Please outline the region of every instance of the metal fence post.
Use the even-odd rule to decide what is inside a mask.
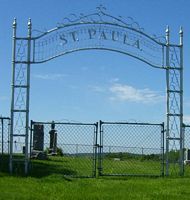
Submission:
[[[97,142],[98,132],[98,123],[99,122],[95,123],[94,138],[93,147],[94,145],[94,152],[92,153],[94,153],[93,157],[94,157],[93,161],[94,160],[93,164],[93,168],[94,174],[93,172],[93,177],[96,177],[96,173],[97,163],[97,150],[98,146]]]
[[[30,149],[30,157],[31,159],[32,149],[32,144],[33,138],[32,140],[33,134],[32,135],[33,131],[33,122],[31,119],[30,124],[30,145],[29,143]]]
[[[98,150],[99,148],[98,159],[98,175],[101,176],[102,174],[102,155],[103,141],[103,137],[102,133],[103,135],[102,125],[103,123],[100,119],[99,124],[99,135],[100,139],[99,137],[100,141],[99,147]]]
[[[162,128],[161,133],[161,138],[162,136],[161,143],[162,143],[161,146],[161,150],[162,150],[161,154],[162,158],[161,157],[162,161],[162,166],[161,164],[162,168],[161,171],[161,175],[164,176],[164,172],[165,158],[164,160],[165,156],[164,149],[165,151],[164,147],[165,149],[164,145],[165,137],[165,132],[164,121],[161,125],[161,130]]]

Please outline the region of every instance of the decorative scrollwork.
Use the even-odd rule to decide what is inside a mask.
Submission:
[[[100,5],[96,7],[96,11],[90,14],[87,14],[81,13],[77,15],[77,14],[72,13],[68,16],[63,18],[62,22],[58,23],[57,22],[56,28],[61,28],[65,27],[69,25],[82,24],[107,24],[116,25],[132,29],[137,31],[141,33],[145,33],[145,32],[144,28],[141,27],[137,21],[136,21],[131,17],[123,17],[119,15],[117,17],[112,15],[108,13],[106,7],[102,5]],[[41,30],[36,30],[36,29],[31,32],[33,32],[33,36],[37,37],[44,34],[48,33],[47,29]],[[160,43],[164,43],[165,45],[165,37],[163,36],[159,36],[153,35],[150,37],[154,40],[159,42]]]
[[[123,26],[126,26],[142,32],[144,30],[132,17],[128,17],[125,19],[121,16],[116,17],[111,15],[106,12],[107,11],[105,7],[102,5],[101,5],[96,8],[97,11],[91,14],[86,15],[82,13],[79,15],[74,14],[70,14],[69,16],[64,18],[62,22],[57,24],[57,27],[63,27],[69,24],[82,23],[108,23],[115,24]]]

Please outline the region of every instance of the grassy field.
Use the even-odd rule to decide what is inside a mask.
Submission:
[[[42,178],[29,177],[25,178],[21,177],[11,177],[5,174],[1,174],[0,181],[0,199],[10,200],[14,199],[23,200],[21,199],[50,200],[75,199],[88,200],[92,199],[96,200],[125,199],[140,199],[138,200],[147,199],[161,199],[182,200],[189,199],[190,195],[189,184],[190,186],[190,178],[96,178],[98,179],[88,178],[84,179],[68,178],[63,177],[61,174],[52,174]]]
[[[161,177],[157,178],[129,177],[109,177],[87,178],[75,178],[65,177],[64,174],[76,175],[78,172],[80,175],[88,173],[92,173],[91,167],[92,165],[87,158],[84,166],[84,157],[82,167],[86,166],[88,168],[80,168],[82,160],[81,158],[70,160],[70,158],[55,158],[45,161],[34,160],[31,168],[31,172],[28,177],[24,177],[16,175],[10,176],[5,172],[0,174],[0,199],[10,200],[14,199],[23,200],[21,199],[50,200],[75,199],[88,200],[92,199],[96,200],[125,199],[160,199],[183,200],[190,199],[190,192],[189,188],[190,182],[190,166],[187,166],[186,175],[183,177]],[[71,168],[71,162],[74,167]],[[121,162],[123,166],[125,162]],[[85,170],[89,168],[89,172]],[[118,165],[119,161],[115,163]]]
[[[159,161],[150,161],[152,160],[146,161],[142,161],[134,159],[125,160],[121,161],[115,161],[112,159],[103,159],[103,172],[106,174],[122,174],[141,175],[155,175],[159,176],[162,174],[161,171],[161,162]]]

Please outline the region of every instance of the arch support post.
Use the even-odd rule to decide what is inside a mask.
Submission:
[[[183,30],[181,26],[180,28],[179,34],[180,36],[180,174],[183,175],[184,175],[184,139],[183,122]]]
[[[29,125],[29,110],[30,88],[30,75],[31,53],[31,36],[32,26],[30,18],[28,24],[28,36],[25,38],[16,38],[16,28],[17,24],[15,19],[13,23],[13,50],[12,55],[13,53],[12,60],[12,88],[11,111],[11,117],[10,140],[10,154],[9,167],[10,173],[16,172],[22,166],[20,163],[24,163],[24,168],[23,170],[26,176],[28,174],[29,152],[28,153]],[[24,154],[20,156],[17,154]]]
[[[11,96],[11,115],[10,132],[10,143],[9,150],[10,154],[9,161],[9,170],[12,175],[13,171],[13,143],[14,127],[14,112],[15,96],[15,69],[16,63],[15,65],[16,49],[16,34],[17,24],[16,19],[14,19],[13,24],[13,41],[12,58],[12,83],[11,87],[12,91]]]
[[[184,141],[183,143],[184,138],[183,133],[183,32],[181,27],[180,32],[180,45],[170,45],[170,31],[168,26],[166,32],[166,73],[167,107],[167,111],[166,116],[167,116],[166,139],[166,175],[175,174],[184,175],[184,163],[183,148]]]
[[[26,90],[26,121],[25,120],[26,125],[25,127],[26,129],[25,134],[26,132],[25,139],[25,170],[25,174],[28,174],[28,170],[29,156],[29,142],[28,144],[29,136],[29,111],[30,95],[30,73],[31,51],[31,34],[32,26],[31,19],[29,19],[28,24],[28,37],[27,54],[27,75],[26,73],[27,78],[26,83],[27,83]]]

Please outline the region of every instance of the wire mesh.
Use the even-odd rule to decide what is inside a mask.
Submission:
[[[185,125],[184,139],[184,148],[187,149],[187,148],[190,149],[190,125]]]
[[[186,176],[190,176],[190,125],[184,125],[183,129],[184,127],[184,173]]]
[[[1,170],[6,170],[7,172],[8,168],[8,163],[9,147],[9,139],[10,123],[10,119],[6,117],[0,117],[0,170],[3,171]]]
[[[68,123],[51,123],[33,122],[32,125],[31,140],[31,144],[30,148],[31,152],[31,158],[38,158],[33,160],[34,168],[36,160],[40,159],[44,159],[44,157],[40,158],[39,152],[44,152],[47,156],[44,161],[43,165],[48,165],[52,167],[52,162],[54,166],[57,166],[56,169],[57,170],[64,175],[78,177],[94,177],[96,174],[96,148],[97,128],[97,124]],[[39,137],[36,141],[35,126],[41,126],[42,130],[41,145]],[[52,171],[52,173],[57,173],[56,171]],[[37,160],[38,166],[39,168],[39,162]]]
[[[6,154],[10,153],[9,152],[9,133],[10,119],[8,118],[0,118],[0,145],[1,143],[0,148],[0,153],[1,155]]]
[[[99,175],[121,175],[154,176],[159,176],[164,174],[164,143],[163,139],[164,129],[163,124],[146,124],[138,123],[120,123],[100,122],[100,141],[99,164]]]

